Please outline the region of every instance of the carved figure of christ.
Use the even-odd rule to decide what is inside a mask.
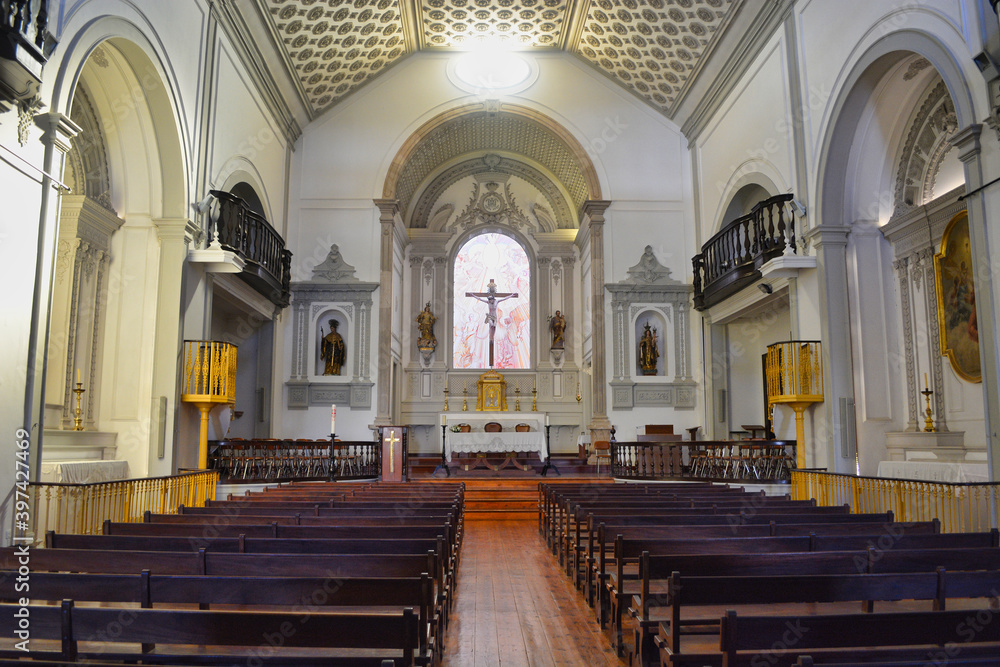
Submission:
[[[488,284],[485,292],[476,293],[468,292],[464,296],[473,298],[488,305],[488,313],[484,322],[489,324],[489,365],[491,369],[494,367],[494,342],[496,326],[496,306],[499,302],[510,298],[514,298],[518,297],[518,293],[497,293],[497,286],[492,277]]]

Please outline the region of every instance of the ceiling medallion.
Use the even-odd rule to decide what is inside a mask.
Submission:
[[[512,51],[495,42],[484,42],[472,50],[459,54],[449,62],[447,73],[452,83],[465,92],[476,95],[489,97],[520,92],[532,84],[538,76],[537,68],[532,60],[521,54]]]

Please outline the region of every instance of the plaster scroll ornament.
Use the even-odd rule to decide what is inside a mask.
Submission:
[[[670,269],[660,264],[653,251],[652,246],[647,245],[638,263],[627,270],[628,277],[625,282],[640,284],[674,284],[678,282],[670,277],[671,273]]]
[[[469,203],[455,221],[456,226],[464,230],[480,224],[505,224],[518,230],[522,227],[530,225],[530,221],[517,205],[509,184],[505,182],[501,191],[499,181],[485,181],[485,193],[477,180],[473,185],[473,189]]]
[[[356,271],[354,267],[346,263],[341,255],[337,244],[333,244],[325,260],[313,269],[313,281],[318,282],[336,283],[347,282],[357,282]]]

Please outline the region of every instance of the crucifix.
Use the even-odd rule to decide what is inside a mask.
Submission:
[[[394,445],[400,441],[396,436],[395,430],[391,430],[390,433],[389,443],[390,445],[390,474],[394,474],[394,461],[395,457],[394,452]]]
[[[488,304],[488,313],[484,322],[489,324],[489,365],[492,370],[494,363],[494,341],[496,326],[496,304],[506,299],[518,297],[518,293],[497,293],[497,286],[492,277],[488,284],[485,292],[476,293],[468,292],[464,295]]]

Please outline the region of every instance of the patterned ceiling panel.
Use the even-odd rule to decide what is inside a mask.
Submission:
[[[315,112],[334,103],[408,53],[398,0],[266,0],[259,0],[270,17],[289,58],[289,62],[308,102]]]
[[[593,0],[585,22],[580,41],[574,51],[667,115],[703,55],[710,50],[715,37],[731,15],[733,0]]]
[[[498,37],[509,40],[522,47],[554,47],[558,45],[567,14],[568,0],[421,0],[420,7],[423,19],[423,38],[426,45],[433,47],[449,47],[460,46],[470,38],[481,37]]]
[[[588,188],[577,159],[562,139],[541,124],[519,115],[501,112],[493,114],[484,111],[465,115],[437,127],[423,139],[404,167],[397,182],[395,195],[403,211],[408,210],[411,200],[426,178],[440,166],[458,157],[488,150],[526,156],[544,167],[566,188],[572,198],[574,207],[578,209],[588,197]]]

